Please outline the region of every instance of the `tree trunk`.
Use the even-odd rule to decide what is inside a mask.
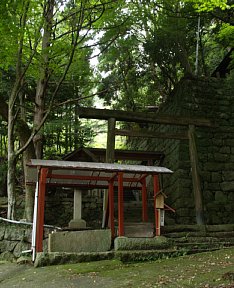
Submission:
[[[32,221],[33,217],[34,199],[34,187],[29,186],[25,184],[25,201],[24,218],[28,221]],[[22,120],[20,120],[19,122],[18,120],[16,127],[17,135],[19,135],[21,146],[24,146],[30,136],[31,132],[28,126],[27,127],[27,123]],[[31,160],[29,159],[35,159],[35,156],[36,157],[33,143],[31,142],[23,153],[23,157],[24,175],[24,179],[27,179],[29,172],[29,168],[26,164]]]
[[[44,116],[45,98],[45,94],[47,86],[47,83],[49,79],[49,52],[48,48],[50,47],[51,42],[51,38],[52,22],[53,16],[54,0],[48,0],[44,8],[44,20],[45,18],[44,33],[42,39],[42,65],[40,71],[40,76],[38,81],[36,90],[35,103],[34,126],[39,127],[42,120]],[[37,159],[41,159],[43,154],[43,132],[41,129],[34,138],[34,143],[36,155]]]
[[[14,148],[14,99],[17,89],[14,89],[15,88],[14,86],[13,90],[10,96],[8,108],[8,161],[7,182],[7,187],[8,201],[8,205],[7,218],[10,219],[14,219],[14,209],[16,200],[15,187],[16,164],[16,160]]]

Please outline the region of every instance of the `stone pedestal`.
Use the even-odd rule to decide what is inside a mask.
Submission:
[[[69,228],[76,229],[81,229],[86,228],[86,221],[82,219],[82,191],[77,189],[75,189],[74,192],[74,205],[73,218],[69,223]]]
[[[63,231],[56,232],[49,234],[48,245],[48,252],[68,252],[72,253],[87,252],[105,252],[111,250],[111,232],[108,228],[104,230],[97,230],[75,231]]]
[[[69,228],[74,229],[81,229],[86,228],[86,221],[82,219],[72,219],[69,223]]]

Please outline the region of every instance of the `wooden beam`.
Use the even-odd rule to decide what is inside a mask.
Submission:
[[[174,125],[179,125],[184,126],[191,125],[209,127],[215,127],[210,120],[203,118],[185,117],[173,115],[161,115],[157,113],[143,112],[137,112],[117,110],[100,109],[92,108],[78,107],[78,114],[80,118],[93,119],[98,119],[107,120],[114,117],[117,121],[121,121],[141,123],[163,124]]]
[[[164,133],[152,131],[142,130],[143,129],[139,130],[141,131],[135,130],[116,129],[115,130],[115,135],[125,136],[134,137],[153,138],[172,139],[183,140],[187,140],[188,138],[188,134],[186,133]]]
[[[196,144],[195,133],[195,126],[190,124],[188,133],[189,139],[189,148],[191,165],[192,173],[192,179],[194,195],[195,204],[196,216],[196,220],[198,225],[204,225],[204,218],[203,203],[201,187],[201,183],[200,179],[198,163],[198,157]]]

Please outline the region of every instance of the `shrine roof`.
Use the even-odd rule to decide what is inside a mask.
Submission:
[[[51,160],[42,160],[32,159],[28,166],[32,168],[26,181],[27,184],[32,184],[37,182],[37,168],[48,168],[47,184],[55,186],[66,186],[81,187],[89,189],[100,188],[104,188],[108,187],[108,184],[111,178],[117,183],[117,172],[124,172],[123,181],[125,183],[125,187],[132,189],[140,189],[141,185],[140,180],[150,175],[161,174],[168,174],[173,173],[171,170],[164,167],[155,166],[133,165],[104,163],[71,161]]]

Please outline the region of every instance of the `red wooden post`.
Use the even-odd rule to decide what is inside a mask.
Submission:
[[[156,208],[156,198],[157,194],[159,191],[159,182],[158,175],[153,175],[154,191],[154,204],[155,218],[155,222],[156,236],[159,236],[160,234],[160,211],[157,210],[160,210]]]
[[[146,183],[146,179],[145,177],[142,181],[142,221],[144,222],[148,222],[148,213],[147,196],[147,190]]]
[[[114,181],[112,178],[109,182],[109,221],[111,232],[112,239],[114,239],[115,235],[114,217]]]
[[[43,252],[43,242],[44,222],[44,213],[45,201],[46,181],[48,170],[47,168],[42,168],[40,172],[39,186],[38,201],[37,219],[36,230],[36,252]]]
[[[119,172],[118,175],[118,236],[124,236],[124,217],[123,194],[123,172]]]

